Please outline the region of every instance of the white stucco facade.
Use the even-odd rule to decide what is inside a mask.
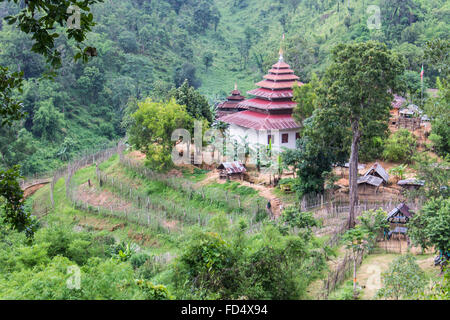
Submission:
[[[272,135],[273,138],[272,143],[272,150],[277,151],[283,151],[283,148],[292,149],[296,149],[296,134],[300,129],[272,130],[259,130],[251,129],[240,126],[231,123],[226,132],[229,141],[236,141],[239,143],[243,143],[243,140],[246,138],[250,146],[254,148],[258,145],[267,146],[269,145],[268,140],[268,136]],[[287,142],[282,140],[287,138]]]

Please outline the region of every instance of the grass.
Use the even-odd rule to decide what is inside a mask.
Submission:
[[[54,224],[60,224],[74,226],[82,226],[86,231],[93,232],[104,230],[112,235],[116,240],[121,241],[138,243],[146,253],[156,255],[167,253],[175,255],[180,252],[179,242],[196,226],[183,224],[181,232],[161,233],[134,223],[125,218],[91,212],[75,207],[66,197],[66,189],[65,182],[63,178],[56,182],[54,193],[55,209],[51,208],[47,215],[40,217],[43,226]],[[175,189],[160,181],[146,179],[132,170],[121,165],[117,154],[99,165],[99,169],[115,179],[120,179],[128,183],[132,183],[136,190],[171,203],[178,208],[190,208],[195,212],[201,212],[213,216],[220,213],[230,214],[230,209],[225,202],[217,204],[211,201],[208,196],[217,193],[219,189],[228,191],[230,195],[241,196],[244,206],[246,199],[258,198],[255,190],[242,186],[235,182],[228,183],[224,185],[208,185],[204,187],[205,198],[197,197],[189,198],[185,192]],[[92,184],[97,188],[96,171],[95,165],[91,165],[77,171],[72,178],[72,183],[77,186],[84,184],[90,179]],[[29,200],[33,202],[45,203],[50,209],[50,186],[46,186],[35,193]],[[198,182],[206,177],[207,171],[203,170],[197,170],[185,176],[190,182]],[[113,226],[120,226],[112,231]],[[236,212],[232,215],[243,215]],[[106,185],[105,190],[111,190]],[[239,220],[233,217],[233,221]]]
[[[205,179],[209,170],[199,169],[201,168],[194,167],[193,172],[191,172],[185,168],[182,168],[182,172],[183,176],[191,181],[195,182],[199,182]]]
[[[389,269],[389,264],[393,262],[394,259],[400,256],[400,254],[392,253],[374,253],[365,257],[362,264],[357,270],[357,279],[358,285],[362,287],[360,299],[367,300],[373,299],[377,291],[382,287],[381,278],[381,273]],[[427,279],[434,279],[438,277],[440,270],[432,265],[434,255],[430,254],[425,254],[423,255],[415,255],[417,262],[425,273]],[[329,298],[336,298],[340,296],[345,296],[345,292],[348,291],[348,285],[346,284],[354,275],[350,275],[347,280],[342,283],[333,293]]]
[[[226,183],[222,184],[217,183],[213,183],[208,185],[207,188],[211,188],[213,189],[215,188],[233,192],[235,194],[237,194],[244,197],[257,195],[258,193],[256,190],[250,187],[245,186],[241,186],[239,182],[233,181],[227,181]]]
[[[42,225],[55,224],[60,224],[76,226],[81,221],[96,221],[101,226],[119,225],[123,224],[125,226],[114,231],[107,231],[119,241],[131,242],[137,242],[134,236],[137,232],[152,239],[156,239],[158,246],[143,247],[143,251],[149,254],[159,254],[169,252],[176,254],[178,250],[176,235],[168,236],[154,233],[147,229],[123,219],[107,216],[101,216],[74,208],[70,201],[66,198],[65,189],[65,183],[64,179],[60,179],[55,186],[54,198],[55,200],[55,209],[51,210],[48,215],[41,219]],[[95,166],[89,166],[78,171],[73,177],[73,181],[78,184],[84,183],[90,178],[93,182],[95,178]],[[41,201],[49,195],[49,185],[37,191],[30,199],[34,201]],[[114,159],[110,159],[109,164],[108,161],[104,163],[104,168],[113,163]],[[94,231],[94,228],[85,227],[89,231]]]

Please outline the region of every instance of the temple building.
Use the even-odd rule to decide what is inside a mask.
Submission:
[[[245,100],[245,97],[241,95],[241,93],[238,89],[236,83],[235,85],[235,89],[231,92],[231,96],[227,97],[227,101],[220,103],[217,107],[217,118],[219,118],[223,116],[241,111],[245,110],[237,105],[239,104],[239,103]]]
[[[267,146],[271,141],[272,149],[281,151],[283,148],[294,149],[296,146],[296,141],[299,137],[299,131],[300,127],[294,120],[292,116],[293,108],[298,104],[292,100],[294,84],[303,85],[288,64],[284,62],[282,49],[280,52],[280,57],[278,62],[270,69],[268,74],[264,76],[264,79],[256,84],[259,88],[249,91],[248,94],[255,97],[237,103],[234,110],[239,111],[219,117],[218,120],[229,124],[228,133],[230,139],[240,141],[241,138],[246,136],[250,145],[254,145],[258,144]]]

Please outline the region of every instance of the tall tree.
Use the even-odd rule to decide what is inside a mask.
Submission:
[[[20,2],[21,11],[15,16],[9,16],[5,18],[9,24],[17,23],[19,30],[31,35],[34,42],[31,50],[44,56],[53,68],[60,68],[62,59],[61,54],[55,47],[55,40],[60,34],[54,30],[56,25],[63,25],[73,18],[74,6],[79,7],[79,24],[72,28],[67,28],[65,32],[69,39],[74,39],[79,45],[86,39],[86,35],[94,24],[92,13],[87,14],[90,10],[89,6],[103,0],[87,0],[83,1],[67,0],[57,2],[49,0],[27,0],[24,5]],[[25,230],[30,237],[34,234],[33,223],[29,215],[24,211],[22,202],[23,194],[18,182],[19,176],[19,166],[6,171],[0,170],[0,197],[6,199],[6,206],[5,219],[14,228]],[[21,102],[13,98],[13,91],[22,88],[22,81],[23,73],[10,73],[7,68],[0,66],[0,115],[2,119],[0,126],[11,125],[12,121],[22,119],[24,115]],[[87,61],[88,57],[96,55],[95,48],[87,47],[75,55],[75,59],[83,58],[83,61]],[[18,4],[20,0],[7,0]]]
[[[203,118],[207,120],[210,124],[212,122],[213,118],[212,112],[207,99],[197,91],[194,87],[190,86],[188,81],[186,79],[181,86],[176,89],[172,89],[169,93],[169,98],[175,98],[178,104],[186,106],[186,111],[194,118],[199,120]]]
[[[194,119],[188,113],[185,107],[176,103],[174,99],[167,102],[154,102],[150,99],[138,103],[138,109],[132,116],[134,120],[129,130],[130,142],[132,144],[146,154],[147,163],[152,169],[163,170],[172,167],[171,156],[172,148],[175,144],[172,141],[172,134],[176,129],[183,128],[192,131]]]
[[[348,222],[349,229],[355,226],[355,206],[358,200],[357,181],[357,173],[359,146],[365,128],[371,122],[383,119],[387,120],[386,115],[389,111],[393,97],[391,93],[396,86],[397,78],[404,68],[404,60],[390,51],[385,44],[371,41],[366,43],[342,44],[335,47],[332,53],[333,62],[327,71],[323,82],[327,92],[325,103],[325,107],[336,109],[345,121],[344,123],[352,129],[352,136],[350,162],[350,210]]]

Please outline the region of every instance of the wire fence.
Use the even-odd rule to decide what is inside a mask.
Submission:
[[[97,180],[101,188],[105,188],[125,199],[134,205],[129,211],[127,216],[146,216],[147,220],[144,219],[143,224],[149,219],[158,220],[160,225],[167,225],[174,221],[179,222],[181,226],[186,225],[197,225],[202,227],[207,225],[214,214],[207,209],[199,208],[186,202],[181,205],[171,199],[167,199],[159,194],[154,195],[138,189],[116,176],[110,176],[97,168]],[[207,197],[207,193],[201,194],[192,194],[187,197],[191,200],[196,197],[204,203],[210,206],[216,205],[219,209],[223,203],[216,202],[212,199]],[[261,225],[256,216],[251,216],[249,220],[249,232],[253,233],[260,230]],[[242,213],[235,211],[233,212],[228,212],[227,215],[231,225],[242,217]]]
[[[70,162],[65,166],[54,172],[51,184],[50,191],[51,203],[54,208],[54,188],[57,182],[61,178],[65,176],[66,197],[70,199],[73,186],[71,182],[73,175],[80,169],[95,163],[98,164],[103,162],[107,160],[125,148],[124,144],[120,141],[117,146],[103,150],[98,151],[92,154],[87,154],[76,160]]]
[[[265,206],[266,200],[258,196],[251,196],[243,197],[221,188],[215,188],[202,186],[198,187],[195,183],[186,179],[179,177],[172,177],[158,173],[148,169],[141,163],[121,153],[120,156],[120,163],[125,167],[140,175],[141,177],[149,180],[158,181],[170,188],[184,194],[190,200],[195,199],[214,207],[219,208],[223,208],[232,213],[237,214],[245,214],[252,217],[252,223],[256,224],[261,217],[268,215]]]
[[[227,215],[231,224],[239,219],[243,213],[250,215],[249,232],[253,233],[261,230],[262,225],[257,216],[265,212],[263,199],[241,199],[241,197],[222,190],[211,190],[204,188],[196,189],[192,183],[185,179],[174,177],[168,177],[154,172],[137,163],[123,155],[124,145],[119,143],[117,147],[103,150],[91,155],[87,155],[70,163],[65,167],[55,172],[52,181],[50,191],[51,202],[54,206],[53,195],[55,183],[61,178],[65,176],[66,196],[75,207],[84,211],[106,217],[116,217],[139,225],[148,227],[158,233],[169,233],[182,230],[183,225],[193,225],[206,226],[213,215],[206,210],[185,204],[180,205],[173,201],[160,196],[154,196],[138,189],[122,179],[106,174],[99,169],[99,164],[107,160],[116,153],[120,154],[121,164],[148,179],[162,182],[169,187],[181,192],[190,200],[195,199],[200,200],[210,206],[222,207],[226,206],[230,211]],[[119,195],[121,199],[127,200],[130,204],[125,207],[121,204],[112,203],[106,206],[92,205],[83,198],[78,186],[74,183],[72,178],[79,169],[96,163],[96,174],[99,186]],[[252,208],[252,203],[257,206]]]
[[[346,279],[353,273],[354,262],[354,258],[351,253],[346,253],[343,259],[339,261],[337,265],[333,270],[329,272],[327,278],[323,281],[322,294],[322,299],[327,299],[330,293],[334,290]],[[356,268],[362,264],[366,252],[363,250],[357,253],[355,258],[356,262]]]

